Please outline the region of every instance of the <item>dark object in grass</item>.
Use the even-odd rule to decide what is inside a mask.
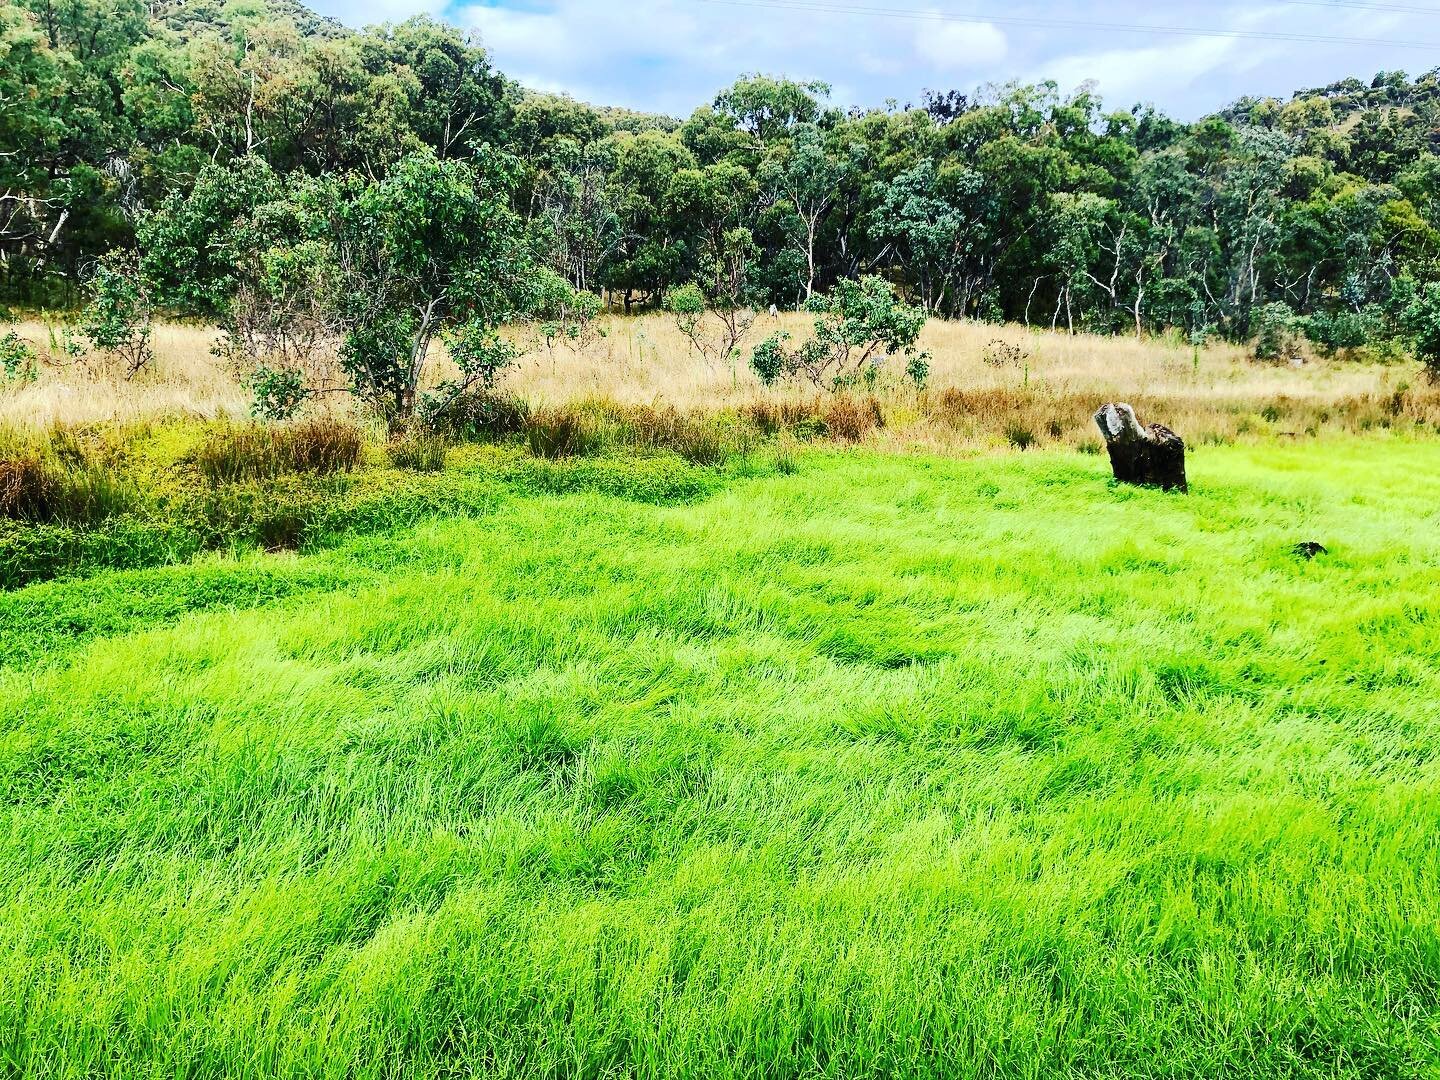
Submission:
[[[1314,541],[1308,541],[1297,544],[1291,549],[1293,555],[1303,558],[1308,561],[1313,559],[1322,554],[1328,554],[1328,549],[1323,545]]]
[[[1122,403],[1110,403],[1101,407],[1094,419],[1105,439],[1116,480],[1125,483],[1158,487],[1164,490],[1189,491],[1185,468],[1185,443],[1175,432],[1160,424],[1140,425],[1132,406]]]

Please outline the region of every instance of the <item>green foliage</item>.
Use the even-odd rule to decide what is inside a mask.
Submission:
[[[664,308],[679,319],[697,323],[706,310],[705,297],[698,284],[691,282],[667,290],[664,299]]]
[[[1262,306],[1255,312],[1254,321],[1256,337],[1254,357],[1261,360],[1278,360],[1288,358],[1298,345],[1295,314],[1287,304],[1277,302]]]
[[[474,386],[488,386],[515,356],[495,334],[501,325],[524,313],[535,297],[524,285],[531,270],[519,222],[508,201],[517,179],[517,162],[503,153],[488,150],[471,162],[441,160],[427,151],[406,156],[382,181],[357,188],[341,202],[334,236],[343,277],[339,292],[346,333],[340,356],[357,394],[391,417],[404,419],[416,409],[424,362],[433,338],[449,332],[463,379],[442,392],[452,397]]]
[[[907,359],[906,373],[919,385],[929,376],[928,356],[915,348],[929,315],[922,309],[904,304],[895,294],[893,287],[880,277],[869,276],[858,281],[841,280],[829,295],[813,297],[806,307],[816,315],[813,337],[796,349],[787,348],[788,333],[774,334],[752,351],[751,367],[767,386],[779,380],[803,376],[817,387],[835,389],[869,376],[895,353],[903,354]]]
[[[1249,341],[1265,305],[1285,302],[1337,351],[1357,354],[1395,278],[1435,281],[1440,239],[1433,132],[1440,121],[1440,77],[1394,73],[1304,90],[1289,101],[1248,99],[1188,125],[1146,109],[1110,112],[1088,86],[1064,94],[1053,84],[995,86],[980,94],[931,93],[924,108],[893,105],[844,113],[830,105],[827,85],[746,74],[683,122],[525,92],[498,72],[478,40],[428,16],[354,32],[295,3],[32,2],[0,6],[0,298],[74,309],[80,280],[101,253],[137,246],[154,306],[219,322],[242,370],[295,368],[314,389],[340,390],[328,367],[345,337],[355,380],[378,406],[402,420],[420,404],[405,375],[405,350],[476,317],[471,309],[450,312],[432,335],[427,303],[381,298],[378,277],[404,276],[395,228],[426,227],[373,201],[356,221],[375,243],[338,242],[337,216],[373,186],[420,206],[415,155],[493,176],[498,154],[511,159],[494,197],[496,232],[519,231],[527,257],[574,291],[557,306],[537,297],[531,324],[538,342],[587,341],[598,288],[611,288],[627,308],[659,305],[668,290],[695,281],[706,295],[705,358],[731,361],[737,337],[731,313],[798,304],[865,269],[884,277],[932,314],[1141,335],[1175,329]],[[272,272],[307,246],[332,270],[312,278],[318,289],[293,289]],[[482,240],[483,280],[525,295],[534,277],[491,273],[507,260]],[[335,324],[329,286],[355,297],[348,326]],[[1380,350],[1396,337],[1395,312],[1386,309]],[[439,196],[435,225],[459,205]]]
[[[262,365],[253,370],[247,380],[247,384],[253,396],[252,411],[256,417],[276,421],[290,420],[297,416],[313,393],[303,371],[293,368],[273,368]]]
[[[1404,330],[1412,339],[1417,358],[1425,365],[1432,379],[1440,379],[1440,283],[1430,282],[1416,289],[1401,313],[1401,322]]]
[[[753,371],[767,387],[775,384],[791,373],[791,354],[787,351],[785,343],[789,341],[792,335],[783,331],[772,335],[753,348],[750,363]]]
[[[111,252],[97,262],[91,281],[92,299],[80,318],[80,328],[91,349],[100,351],[106,360],[115,362],[126,379],[132,379],[154,360],[151,338],[154,309],[149,286],[142,274],[140,260],[130,252]]]
[[[546,347],[551,349],[557,341],[565,341],[578,348],[583,348],[590,344],[598,332],[595,321],[601,313],[603,305],[599,296],[587,291],[574,289],[564,278],[548,268],[538,267],[532,273],[533,296],[527,303],[529,317],[533,320]]]
[[[517,362],[519,351],[515,345],[499,336],[498,331],[482,323],[468,322],[456,328],[445,337],[450,357],[461,371],[461,382],[448,385],[444,390],[453,396],[476,389],[486,393],[492,392],[499,377]]]
[[[34,381],[38,373],[38,362],[34,349],[14,331],[8,331],[0,340],[0,383],[21,383]]]
[[[1360,310],[1348,309],[1317,312],[1303,320],[1301,324],[1307,337],[1314,342],[1324,355],[1332,356],[1338,353],[1353,354],[1361,350],[1382,345],[1389,334],[1386,315],[1379,305],[1367,305]]]

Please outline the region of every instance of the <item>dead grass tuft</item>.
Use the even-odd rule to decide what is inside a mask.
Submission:
[[[827,402],[823,414],[826,432],[833,438],[849,442],[859,442],[872,432],[885,427],[885,416],[880,401],[873,395],[857,397],[841,392]]]

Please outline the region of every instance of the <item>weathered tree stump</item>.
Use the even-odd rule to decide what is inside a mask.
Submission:
[[[1125,483],[1158,487],[1164,490],[1188,491],[1185,463],[1185,443],[1175,432],[1159,424],[1140,425],[1132,406],[1122,403],[1110,403],[1101,407],[1094,418],[1105,440],[1116,480]]]

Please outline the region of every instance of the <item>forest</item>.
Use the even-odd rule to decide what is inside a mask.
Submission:
[[[718,311],[802,307],[842,282],[878,276],[927,314],[1091,332],[1256,342],[1257,356],[1279,358],[1303,337],[1324,354],[1440,358],[1440,69],[1412,78],[1398,70],[1297,92],[1291,100],[1246,99],[1190,124],[1143,105],[1117,109],[1086,86],[1006,85],[927,91],[920,103],[840,110],[824,84],[748,74],[682,119],[608,108],[526,90],[497,70],[480,41],[426,16],[356,32],[287,1],[28,0],[0,4],[0,297],[15,310],[80,309],[118,275],[156,311],[226,323],[240,295],[294,293],[297,279],[340,278],[333,266],[364,253],[340,250],[343,211],[388,184],[392,204],[440,199],[431,184],[466,186],[489,238],[473,239],[484,289],[453,306],[489,312],[480,329],[546,308],[546,283],[563,282],[573,295],[549,293],[550,320],[587,307],[586,293],[628,311],[665,306],[668,293]],[[429,342],[423,312],[402,327],[367,325],[393,352]],[[435,333],[456,331],[463,319],[435,314]]]

